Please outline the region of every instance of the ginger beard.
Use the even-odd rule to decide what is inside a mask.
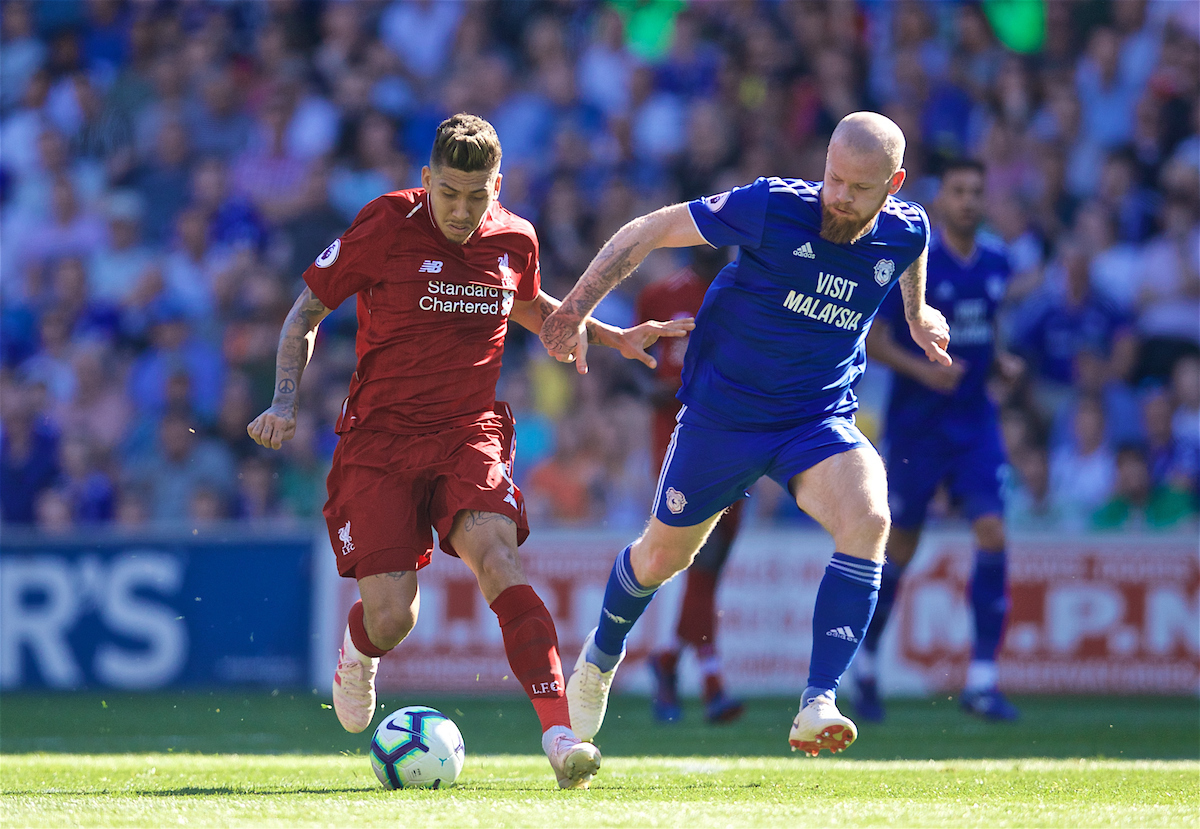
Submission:
[[[883,197],[865,217],[853,212],[850,206],[836,205],[830,206],[826,201],[826,191],[822,188],[820,202],[822,218],[820,232],[820,237],[835,244],[849,244],[861,238],[874,221],[886,201],[888,194],[885,192]],[[844,212],[835,212],[834,208]]]

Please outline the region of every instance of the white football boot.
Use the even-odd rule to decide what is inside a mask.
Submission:
[[[341,724],[348,732],[359,733],[366,729],[372,720],[376,705],[375,678],[380,658],[364,656],[355,648],[347,627],[339,655],[338,666],[332,683],[332,694],[335,711]]]
[[[566,695],[568,702],[572,728],[577,736],[584,741],[592,741],[600,729],[606,712],[610,690],[616,671],[625,656],[624,650],[612,670],[603,673],[599,667],[587,660],[588,649],[595,637],[596,629],[592,629],[586,639],[567,684]]]
[[[799,750],[816,757],[821,749],[827,749],[832,753],[843,751],[857,739],[857,728],[851,720],[840,713],[832,696],[821,694],[800,708],[789,733],[789,742],[793,750]]]
[[[544,733],[542,741],[544,750],[556,775],[558,786],[563,789],[587,789],[601,764],[601,755],[597,747],[589,742],[582,741],[569,729],[560,726],[550,729]]]

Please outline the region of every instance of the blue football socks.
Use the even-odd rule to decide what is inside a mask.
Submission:
[[[1000,645],[1008,609],[1006,555],[1004,551],[994,552],[979,550],[976,554],[973,574],[969,590],[970,601],[973,613],[975,635],[973,653],[973,661],[994,661]]]
[[[803,697],[806,702],[814,694],[835,692],[841,676],[849,666],[865,635],[875,608],[882,577],[882,564],[835,552],[817,592],[813,621],[813,642],[808,685]]]
[[[862,643],[862,650],[872,654],[877,652],[879,642],[889,620],[895,601],[899,584],[907,565],[898,565],[888,561],[883,565],[878,597],[873,616]]]
[[[631,563],[631,548],[627,546],[616,559],[607,584],[594,643],[589,644],[587,659],[605,672],[612,670],[620,660],[628,633],[649,604],[658,587],[645,588],[636,579]]]

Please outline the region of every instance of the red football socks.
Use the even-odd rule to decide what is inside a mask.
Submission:
[[[544,604],[530,585],[516,585],[505,590],[490,605],[498,618],[508,659],[514,674],[531,700],[544,731],[556,726],[570,727],[569,709],[565,695],[565,683],[554,622]]]
[[[379,648],[372,643],[365,628],[362,600],[358,600],[351,608],[348,615],[348,621],[351,640],[357,650],[364,655],[370,657],[382,657],[387,651]]]
[[[714,611],[717,574],[702,569],[692,568],[687,571],[687,577],[677,630],[679,640],[692,646],[697,649],[714,642],[715,632],[715,622]]]

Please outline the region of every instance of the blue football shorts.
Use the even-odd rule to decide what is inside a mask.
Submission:
[[[995,418],[989,418],[978,426],[968,440],[964,435],[950,441],[942,437],[943,431],[935,427],[922,429],[920,435],[912,435],[900,430],[889,430],[886,454],[889,500],[893,525],[905,529],[917,529],[923,524],[929,503],[941,483],[945,481],[952,500],[960,506],[969,521],[990,514],[1002,515],[1004,511],[1002,488],[1007,462],[998,423]]]
[[[763,476],[770,477],[786,489],[791,478],[829,457],[870,443],[855,425],[853,416],[832,416],[779,432],[728,431],[685,408],[681,409],[667,449],[656,490],[652,514],[665,525],[681,527],[694,526],[721,512],[738,500],[748,496],[747,489]]]

